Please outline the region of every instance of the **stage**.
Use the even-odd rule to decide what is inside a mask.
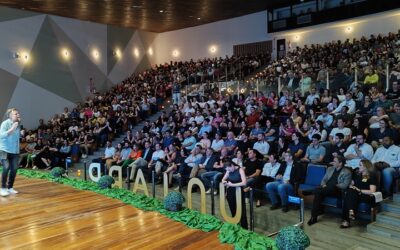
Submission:
[[[218,239],[218,231],[207,233],[198,230],[190,229],[184,225],[174,221],[155,212],[145,212],[125,204],[118,200],[113,199],[88,191],[81,191],[68,186],[55,183],[44,180],[33,179],[17,176],[14,188],[21,193],[7,197],[0,197],[0,249],[87,249],[91,248],[102,249],[233,249],[233,245],[221,244]]]

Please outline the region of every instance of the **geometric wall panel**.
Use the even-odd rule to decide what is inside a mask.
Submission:
[[[16,9],[4,7],[0,8],[0,22],[7,21],[11,20],[24,18],[38,15],[42,15],[41,13],[37,13],[28,11],[21,11]]]
[[[0,114],[4,114],[7,110],[8,104],[15,89],[17,85],[18,77],[4,70],[0,69],[0,76],[1,82],[0,89]]]
[[[35,128],[38,124],[38,120],[41,118],[47,120],[51,118],[56,114],[62,113],[64,107],[73,107],[75,104],[69,101],[30,82],[20,78],[9,103],[9,107],[15,107],[21,112],[22,123],[26,128],[31,129]]]
[[[141,39],[139,35],[139,32],[135,32],[135,33],[130,40],[122,53],[122,57],[117,61],[115,65],[111,71],[108,75],[108,78],[114,82],[119,82],[123,80],[124,76],[132,74],[135,70],[138,65],[143,57],[145,52]],[[139,54],[139,57],[134,54],[135,48]]]
[[[138,31],[140,37],[142,41],[144,47],[147,52],[148,48],[152,47],[152,45],[157,35],[158,34],[150,32],[142,31]]]
[[[118,60],[118,58],[116,54],[115,53],[117,48],[119,49],[121,53],[124,51],[126,46],[131,39],[135,31],[131,29],[122,28],[122,27],[111,26],[107,26],[107,56],[108,60],[107,65],[107,74],[109,74]]]
[[[150,68],[151,66],[151,60],[150,60],[148,55],[146,54],[141,60],[138,66],[136,67],[135,72],[138,73]]]
[[[36,15],[36,16],[0,22],[0,67],[14,74],[15,75],[20,76],[23,70],[24,65],[22,62],[22,60],[13,58],[13,53],[20,53],[25,52],[29,53],[37,37],[39,31],[43,22],[45,15]]]
[[[57,39],[51,24],[51,21],[47,16],[44,21],[36,41],[31,51],[31,58],[29,64],[26,65],[21,76],[23,78],[31,82],[72,102],[77,102],[82,100],[79,91],[74,82],[73,76],[69,69],[68,65],[61,61],[60,50],[62,46]]]
[[[92,62],[96,64],[99,69],[106,75],[107,73],[107,62],[106,58],[107,48],[107,26],[105,25],[89,22],[68,18],[56,16],[49,16],[57,25],[73,42]],[[92,49],[97,49],[100,54],[100,60],[94,62],[92,55]]]
[[[73,78],[73,83],[78,90],[83,101],[90,93],[89,88],[89,78],[93,78],[93,81],[97,90],[100,91],[105,91],[109,88],[105,88],[100,84],[107,79],[106,75],[98,68],[97,64],[92,63],[91,59],[82,51],[58,25],[57,23],[52,20],[50,22],[53,31],[57,39],[59,44],[61,44],[63,48],[68,49],[69,55],[68,59],[64,58],[59,52],[60,62],[67,66]]]
[[[139,66],[141,71],[150,68],[150,61],[146,54],[147,46],[151,45],[154,38],[157,34],[95,23],[50,15],[33,13],[4,7],[0,7],[0,77],[1,81],[0,106],[0,117],[8,107],[15,106],[20,110],[26,127],[34,128],[39,118],[47,119],[62,111],[64,107],[74,108],[76,102],[80,102],[90,95],[89,90],[89,78],[93,78],[96,89],[101,92],[106,91],[137,71]],[[22,59],[12,59],[12,52],[19,52],[20,48],[29,53],[29,59],[27,63],[22,63]],[[118,60],[113,53],[117,47],[123,55]],[[65,47],[69,52],[69,59],[65,60],[62,51]],[[133,55],[133,48],[138,48],[140,52],[139,58]],[[96,48],[99,53],[97,59],[93,58],[92,50]]]

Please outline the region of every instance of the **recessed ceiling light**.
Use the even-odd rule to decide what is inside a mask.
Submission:
[[[163,10],[159,10],[160,13],[163,13],[165,11]]]
[[[133,8],[142,8],[142,5],[132,5],[134,6],[130,6]]]
[[[197,20],[200,20],[202,18],[198,17]]]

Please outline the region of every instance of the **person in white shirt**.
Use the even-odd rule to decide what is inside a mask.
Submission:
[[[242,152],[239,149],[236,153],[236,157],[232,159],[232,163],[233,162],[239,166],[239,167],[243,167],[243,163],[244,159],[243,161],[244,156]]]
[[[167,167],[167,164],[164,164],[164,160],[166,156],[165,152],[166,151],[162,150],[162,147],[160,143],[158,143],[155,145],[155,149],[156,149],[153,153],[150,161],[148,165],[149,170],[150,169],[154,167],[155,167],[155,171],[157,175],[160,175],[161,171],[166,169],[163,169]]]
[[[356,110],[356,104],[352,97],[351,93],[346,93],[345,98],[345,100],[341,102],[337,108],[331,113],[336,114],[340,113],[343,107],[343,106],[347,106],[348,108],[347,114],[354,114]]]
[[[190,103],[188,103],[186,108],[184,110],[185,115],[192,114],[196,113],[195,112],[195,110]]]
[[[349,146],[344,154],[344,156],[346,159],[346,165],[351,168],[356,170],[359,166],[360,161],[364,159],[369,160],[371,160],[373,156],[374,152],[372,146],[366,143],[365,142],[365,136],[364,134],[360,134],[356,136],[356,143]]]
[[[256,201],[256,207],[262,206],[261,205],[261,199],[263,196],[263,192],[257,191],[260,190],[265,190],[265,188],[266,184],[275,180],[275,177],[280,167],[280,163],[277,161],[278,157],[276,154],[272,154],[268,156],[268,162],[264,164],[261,174],[257,179],[256,184],[256,191],[255,195]]]
[[[344,136],[344,142],[349,142],[351,139],[351,129],[343,126],[345,125],[345,124],[342,118],[338,118],[337,121],[337,127],[333,128],[330,133],[329,136],[329,142],[330,140],[331,144],[334,144],[334,138],[337,133],[342,133]]]
[[[102,169],[104,169],[104,173],[107,171],[105,167],[105,164],[108,159],[112,159],[113,158],[116,151],[116,149],[112,146],[111,141],[107,141],[106,143],[106,147],[104,153],[105,154],[101,157],[96,159],[93,159],[92,163],[100,163],[101,170]]]
[[[198,111],[197,110],[196,115],[194,119],[195,120],[197,124],[202,124],[204,120],[204,118],[200,111]]]
[[[253,149],[257,150],[260,153],[265,157],[267,156],[270,148],[270,146],[266,140],[265,142],[264,134],[258,134],[257,137],[258,141],[253,145]]]
[[[307,106],[309,106],[313,105],[314,99],[317,98],[319,99],[321,97],[316,93],[316,89],[314,86],[311,90],[310,94],[307,97],[304,104]]]
[[[383,139],[382,146],[377,149],[371,161],[374,165],[376,169],[382,171],[382,182],[384,190],[384,195],[392,195],[392,184],[394,179],[399,177],[400,159],[400,147],[393,144],[393,139],[386,135]]]
[[[220,152],[221,150],[224,146],[224,140],[222,139],[220,134],[218,133],[215,134],[215,138],[212,142],[211,147],[214,151],[215,152]]]

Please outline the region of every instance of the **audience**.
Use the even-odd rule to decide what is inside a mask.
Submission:
[[[288,210],[287,196],[295,193],[294,185],[303,180],[308,163],[321,164],[331,163],[319,187],[314,192],[315,196],[309,224],[316,224],[323,198],[327,196],[339,196],[346,190],[372,190],[356,183],[360,175],[366,177],[371,187],[377,184],[367,163],[370,159],[377,170],[382,173],[382,183],[385,195],[391,195],[393,182],[399,175],[398,131],[400,127],[399,87],[400,71],[400,32],[366,38],[332,42],[321,45],[307,45],[302,48],[297,47],[283,58],[273,61],[262,55],[255,56],[207,59],[158,65],[137,75],[133,75],[105,93],[97,93],[70,111],[66,108],[61,115],[55,115],[47,124],[41,119],[37,131],[26,131],[25,156],[21,163],[24,167],[51,167],[58,162],[56,155],[61,159],[85,157],[106,143],[105,155],[97,162],[121,165],[129,170],[127,181],[133,180],[139,167],[149,177],[153,168],[158,176],[164,172],[169,174],[169,186],[173,185],[173,176],[187,180],[197,176],[203,181],[207,189],[207,193],[211,193],[211,180],[216,196],[221,178],[227,179],[230,173],[236,173],[236,167],[243,168],[246,181],[237,180],[245,191],[256,187],[257,207],[265,194],[259,191],[266,189],[272,202],[272,208],[277,208],[279,194],[284,213]],[[275,87],[280,76],[283,87],[279,92],[270,91],[266,96],[261,91],[244,93],[238,96],[220,92],[209,82],[224,77],[225,67],[229,76],[240,77],[240,73],[247,75],[264,64],[268,64],[255,78],[266,79],[266,84]],[[171,113],[164,113],[154,123],[145,120],[157,111],[162,101],[173,92],[173,104]],[[197,96],[180,95],[181,86],[188,83],[205,83],[204,93]],[[356,199],[349,201],[354,193],[344,196],[347,208],[343,212],[343,227],[348,225],[358,203]],[[126,133],[121,149],[114,149],[110,144],[116,135]],[[388,87],[379,69],[388,63],[391,69]],[[139,121],[146,121],[144,127],[139,131],[131,131]],[[65,148],[57,146],[56,139],[62,142]],[[354,172],[353,183],[350,187],[352,177],[349,168]],[[356,67],[358,82],[354,78]],[[233,161],[234,165],[228,164],[227,160]],[[327,79],[329,72],[329,90]]]

